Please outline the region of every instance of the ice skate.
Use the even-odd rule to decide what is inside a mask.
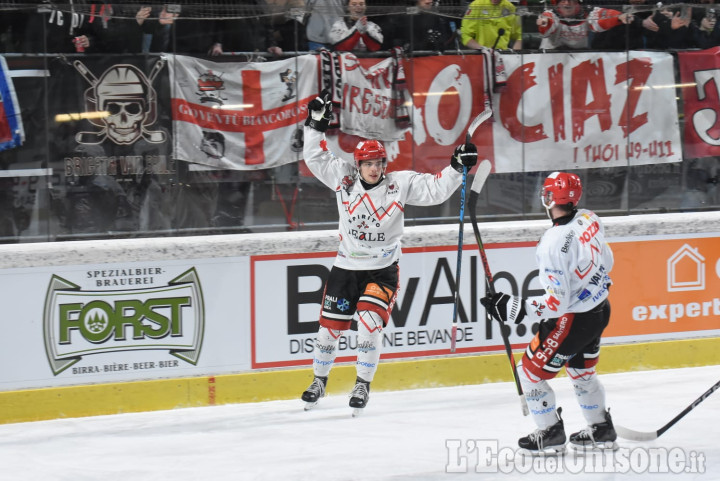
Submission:
[[[311,384],[306,391],[303,392],[301,398],[306,404],[304,409],[307,411],[313,408],[318,403],[319,399],[325,396],[325,392],[328,377],[315,376]]]
[[[353,409],[353,417],[356,417],[360,415],[367,404],[369,397],[370,383],[365,381],[360,378],[357,378],[355,387],[350,394],[349,406]]]
[[[618,449],[618,445],[616,442],[617,436],[609,411],[605,412],[605,422],[593,424],[582,430],[576,433],[570,435],[569,443],[573,449],[579,452],[595,450],[603,450],[608,449],[613,451]]]
[[[519,439],[518,443],[520,448],[524,451],[534,455],[561,454],[565,452],[566,435],[564,429],[564,424],[561,416],[561,408],[558,408],[556,412],[558,420],[556,423],[544,429],[538,429],[526,436]]]

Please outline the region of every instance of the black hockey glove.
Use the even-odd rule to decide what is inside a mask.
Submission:
[[[466,143],[457,146],[455,149],[450,162],[452,167],[458,172],[463,173],[463,166],[467,167],[468,171],[477,164],[477,157],[478,159],[477,149],[475,145],[471,143]]]
[[[518,324],[523,320],[526,315],[525,300],[519,297],[510,295],[500,292],[481,298],[480,302],[486,309],[491,316],[502,323],[513,323]]]
[[[330,92],[327,90],[323,90],[318,97],[310,101],[308,105],[308,116],[306,120],[305,125],[324,133],[328,128],[329,122],[332,118],[332,104],[330,98]]]

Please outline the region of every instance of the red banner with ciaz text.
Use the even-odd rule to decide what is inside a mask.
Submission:
[[[684,139],[686,158],[700,158],[720,155],[720,47],[715,47],[710,49],[698,51],[684,51],[678,52],[678,57],[682,97],[684,105],[684,116],[685,120]]]

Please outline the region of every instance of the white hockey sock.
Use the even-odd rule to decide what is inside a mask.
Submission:
[[[365,310],[358,312],[359,318],[358,320],[357,355],[356,369],[358,377],[368,382],[372,381],[378,366],[382,344],[382,330],[383,322],[381,318],[377,313]]]
[[[556,397],[554,391],[546,380],[543,380],[525,371],[522,367],[522,361],[517,366],[518,375],[531,414],[538,428],[544,429],[558,422],[556,411]]]
[[[600,382],[594,368],[586,369],[576,369],[568,367],[567,373],[571,381],[584,417],[589,425],[605,422],[605,413],[606,411],[604,387]]]
[[[313,367],[315,376],[327,377],[333,365],[337,352],[337,348],[342,331],[331,329],[321,326],[318,332],[315,345]]]

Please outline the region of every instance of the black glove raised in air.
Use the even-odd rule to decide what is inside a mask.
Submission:
[[[518,324],[523,320],[526,315],[525,303],[524,299],[516,296],[512,296],[498,291],[497,293],[481,298],[480,302],[491,316],[503,323],[513,323]]]
[[[318,97],[310,101],[308,105],[308,116],[306,120],[305,125],[324,133],[328,128],[329,122],[332,118],[332,104],[330,98],[330,92],[327,90],[323,90]]]
[[[467,167],[468,171],[477,164],[477,157],[478,159],[477,149],[475,145],[471,143],[466,143],[457,146],[455,149],[450,162],[452,167],[458,172],[463,173],[463,166]]]

